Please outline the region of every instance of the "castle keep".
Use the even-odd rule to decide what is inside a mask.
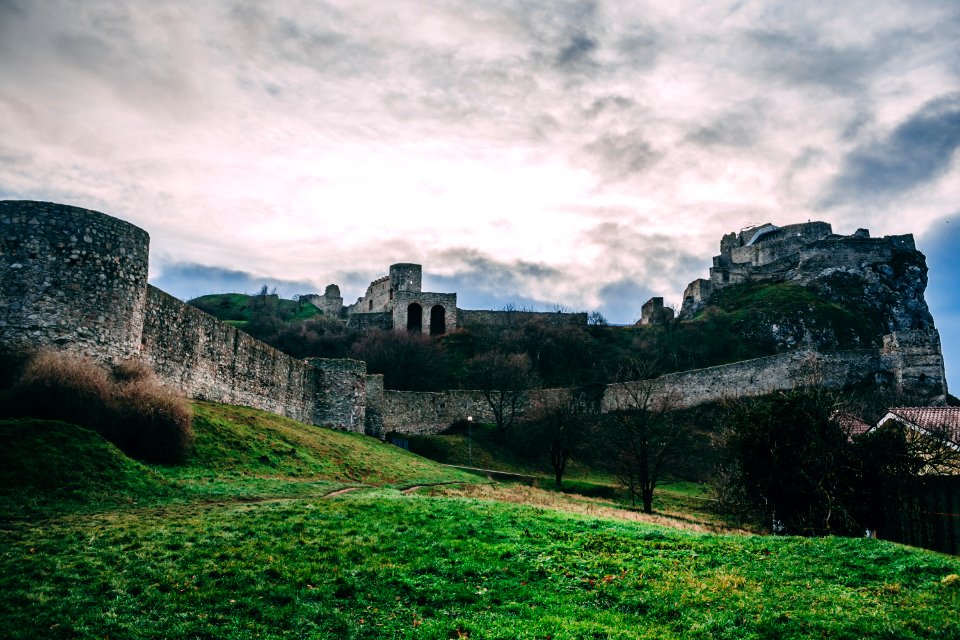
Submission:
[[[296,360],[147,284],[149,237],[144,230],[101,213],[58,204],[27,201],[0,201],[0,346],[47,347],[81,353],[110,364],[137,358],[153,366],[161,380],[193,398],[252,406],[307,422],[381,436],[388,432],[433,433],[470,415],[483,422],[492,420],[481,392],[464,390],[432,394],[384,390],[382,376],[367,374],[365,362],[350,360]],[[708,280],[697,280],[687,288],[681,314],[688,317],[709,301],[712,292],[735,283],[767,279],[802,282],[854,273],[876,291],[889,325],[882,346],[825,353],[810,348],[723,366],[662,376],[657,381],[657,391],[684,407],[740,395],[757,395],[796,386],[814,363],[821,369],[824,384],[833,387],[880,382],[927,397],[930,403],[942,402],[947,392],[939,340],[923,298],[926,269],[910,235],[872,239],[864,231],[850,236],[834,236],[825,222],[777,228],[769,225],[725,236]],[[371,283],[364,296],[345,310],[353,326],[378,326],[435,334],[470,325],[507,325],[521,316],[552,322],[586,324],[586,314],[461,310],[456,307],[456,294],[421,292],[421,266],[397,263],[387,276]],[[338,287],[330,284],[323,295],[308,299],[329,315],[340,317],[344,308]],[[550,402],[569,394],[569,389],[532,390],[529,402]],[[661,299],[645,307],[644,315],[653,323],[669,320]],[[615,409],[624,385],[608,385],[601,406]]]

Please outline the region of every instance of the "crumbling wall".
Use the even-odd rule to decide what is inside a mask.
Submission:
[[[411,304],[418,304],[421,308],[421,333],[431,334],[431,317],[432,309],[436,306],[442,307],[444,320],[442,334],[455,329],[458,325],[456,293],[405,292],[401,292],[398,296],[393,312],[392,319],[393,327],[399,329],[406,329],[410,327],[408,323]]]
[[[882,369],[890,374],[891,381],[899,392],[916,397],[922,402],[933,404],[946,404],[947,384],[939,334],[935,329],[925,331],[907,331],[895,332],[884,336],[881,354]]]

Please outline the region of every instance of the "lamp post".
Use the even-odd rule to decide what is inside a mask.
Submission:
[[[472,415],[467,417],[468,429],[468,465],[472,467],[472,425],[473,419]]]

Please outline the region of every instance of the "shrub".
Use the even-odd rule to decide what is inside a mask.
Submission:
[[[128,361],[116,366],[112,374],[89,358],[67,353],[43,350],[35,353],[25,366],[19,378],[8,391],[3,412],[9,415],[62,420],[95,430],[131,457],[151,462],[175,463],[183,460],[192,443],[192,415],[188,403],[160,384],[150,367],[139,361]]]
[[[154,378],[154,373],[151,367],[143,361],[130,359],[113,366],[112,376],[115,381],[119,383],[130,383]]]
[[[9,404],[11,415],[62,420],[92,428],[109,418],[113,384],[107,372],[88,358],[72,354],[42,350],[35,353],[25,366],[19,379],[11,388]]]
[[[114,403],[114,415],[110,427],[112,434],[104,434],[127,454],[135,458],[156,463],[181,463],[193,442],[192,413],[188,404],[180,397],[161,385],[152,374],[118,384],[115,392]]]

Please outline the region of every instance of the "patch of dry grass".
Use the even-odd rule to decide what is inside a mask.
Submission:
[[[753,533],[747,530],[729,527],[718,522],[705,519],[699,520],[677,514],[662,513],[648,514],[636,510],[613,506],[607,501],[574,494],[562,494],[515,483],[492,484],[450,485],[429,488],[426,493],[432,496],[459,497],[513,503],[571,513],[665,526],[688,531],[738,534],[749,535]]]

